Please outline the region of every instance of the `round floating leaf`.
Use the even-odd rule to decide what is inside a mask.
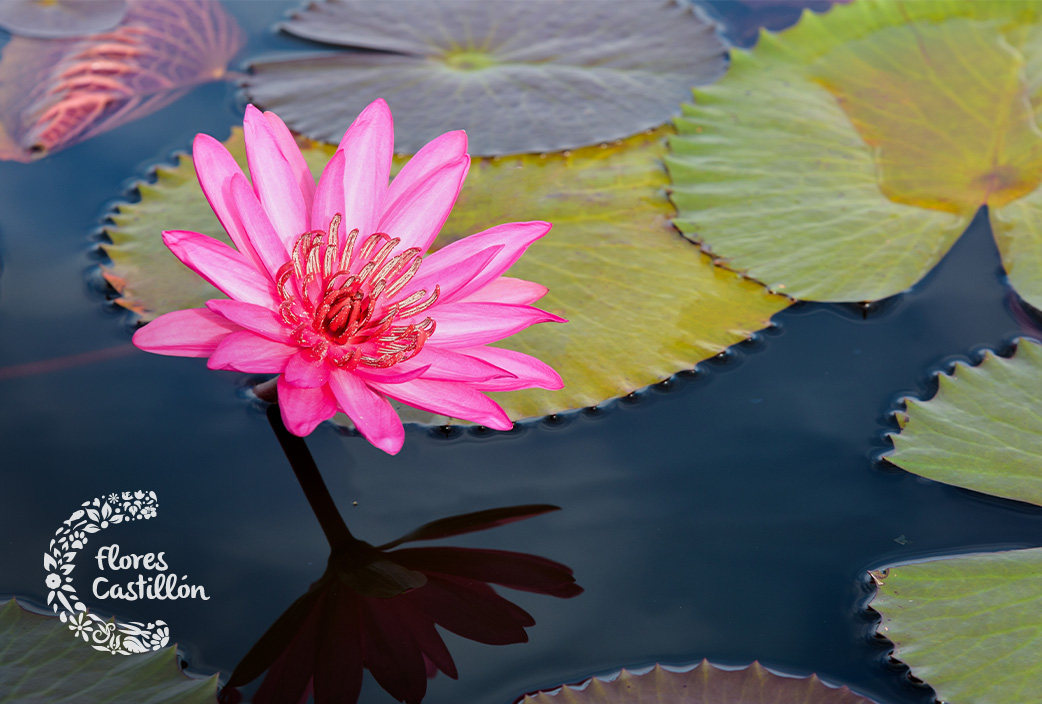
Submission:
[[[475,160],[457,204],[433,249],[496,224],[520,220],[545,220],[555,224],[551,233],[531,247],[508,275],[542,283],[551,290],[537,305],[569,319],[568,325],[535,326],[503,341],[499,345],[531,354],[554,366],[565,380],[563,391],[536,389],[494,394],[514,420],[593,405],[661,380],[713,355],[768,325],[771,315],[789,305],[789,299],[768,294],[761,286],[719,267],[675,231],[669,223],[674,211],[663,191],[668,182],[660,160],[665,152],[664,129],[616,143],[557,155]],[[140,184],[141,202],[121,206],[108,233],[114,243],[105,248],[113,261],[105,276],[124,295],[120,302],[148,318],[174,309],[196,307],[221,295],[175,259],[159,241],[162,229],[191,229],[226,239],[197,185],[191,159],[184,156],[177,168],[159,167],[155,184]],[[311,146],[304,151],[314,173],[319,173],[332,148]],[[241,130],[225,143],[245,169]]]
[[[823,16],[805,13],[800,25],[778,35],[765,34],[753,51],[735,51],[728,75],[717,84],[696,91],[697,105],[685,107],[669,163],[680,230],[751,276],[795,297],[822,300],[873,300],[894,294],[917,282],[942,257],[982,205],[989,205],[1005,264],[1018,291],[1036,306],[1042,306],[1042,232],[1037,224],[1041,207],[1037,190],[1042,178],[1042,137],[1035,112],[1042,101],[1042,5],[1010,2],[868,0],[834,8]]]
[[[880,587],[871,606],[883,614],[879,632],[895,644],[895,656],[910,666],[914,675],[932,685],[939,699],[952,704],[1021,704],[1037,699],[1042,683],[1042,549],[1035,549],[975,555],[904,565],[873,574]]]
[[[896,449],[886,457],[890,462],[908,471],[939,481],[995,495],[1042,505],[1042,421],[1038,393],[1042,385],[1042,345],[1029,340],[1020,340],[1015,356],[1008,359],[987,353],[983,362],[975,368],[959,363],[952,375],[940,374],[938,394],[928,402],[906,399],[907,412],[898,416],[902,428],[900,433],[891,435]]]
[[[56,617],[40,615],[24,609],[13,599],[0,606],[0,701],[9,702],[60,704],[75,704],[88,701],[94,704],[121,704],[130,701],[140,704],[216,704],[217,676],[202,680],[188,678],[180,671],[174,647],[127,656],[116,656],[96,651]]]
[[[523,2],[488,2],[484,0],[398,0],[375,3],[365,0],[345,0],[311,4],[280,27],[295,36],[330,44],[374,50],[294,57],[254,63],[245,87],[251,100],[279,114],[292,128],[317,140],[337,142],[354,117],[373,99],[384,97],[394,113],[397,145],[402,152],[413,153],[434,137],[453,129],[467,129],[472,155],[493,155],[556,151],[618,139],[660,125],[673,117],[692,86],[712,82],[725,72],[725,48],[710,24],[670,0],[642,0],[635,2],[562,2],[558,0],[527,0]]]
[[[224,77],[227,63],[243,43],[242,33],[217,0],[129,0],[127,12],[118,26],[104,33],[65,39],[42,39],[15,37],[3,47],[0,62],[0,159],[26,162],[52,153],[155,111],[181,97],[190,87]]]
[[[121,21],[127,11],[127,0],[4,0],[0,5],[0,26],[15,35],[40,38],[56,38],[92,34],[113,28]]]
[[[649,671],[638,674],[625,669],[607,679],[594,678],[579,685],[565,685],[558,689],[528,695],[521,700],[521,704],[873,704],[870,700],[850,692],[846,687],[837,688],[823,683],[815,674],[807,679],[776,675],[756,662],[742,669],[722,669],[704,660],[699,664],[686,668],[667,668],[657,665]]]

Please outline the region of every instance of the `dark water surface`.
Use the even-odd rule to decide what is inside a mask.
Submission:
[[[447,543],[535,553],[570,565],[586,592],[573,600],[516,592],[508,595],[537,618],[528,644],[493,648],[445,634],[461,679],[434,678],[425,701],[507,704],[525,692],[625,666],[698,661],[741,664],[756,660],[786,672],[818,675],[890,704],[933,702],[932,690],[909,683],[903,669],[886,663],[887,644],[874,641],[865,569],[925,556],[1042,544],[1042,510],[933,483],[878,462],[900,396],[933,394],[932,374],[958,360],[976,360],[985,347],[1006,352],[1021,329],[1007,302],[1009,294],[985,217],[979,217],[938,268],[913,290],[863,312],[858,306],[803,304],[777,315],[772,329],[694,372],[600,408],[522,425],[511,433],[408,431],[404,450],[394,458],[325,425],[308,438],[309,446],[355,536],[382,543],[434,518],[510,504],[552,502],[564,510]],[[115,541],[127,552],[164,551],[175,572],[205,587],[210,600],[98,602],[88,594],[93,569],[85,557],[76,578],[87,605],[130,619],[165,619],[195,670],[228,672],[272,621],[323,572],[325,541],[260,408],[243,398],[244,374],[208,371],[203,360],[153,356],[130,348],[130,320],[105,300],[89,233],[132,180],[203,131],[224,139],[243,114],[233,85],[206,85],[163,111],[31,165],[0,163],[0,565],[0,593],[45,601],[41,555],[57,527],[83,500],[140,487],[158,493],[161,509],[157,519],[107,531],[87,551]],[[300,45],[267,32],[289,3],[229,3],[252,40],[240,57]],[[100,351],[90,364],[42,369],[22,365]],[[390,702],[391,698],[367,678],[361,702]]]

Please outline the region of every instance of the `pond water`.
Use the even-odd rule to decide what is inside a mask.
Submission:
[[[992,349],[1008,353],[1012,340],[1035,329],[1012,304],[986,218],[980,215],[942,263],[915,289],[872,306],[800,304],[775,316],[773,327],[691,372],[602,407],[520,425],[509,433],[408,429],[404,450],[393,458],[325,424],[306,441],[352,533],[376,545],[443,516],[514,504],[550,503],[563,510],[446,542],[542,555],[570,566],[585,592],[572,600],[512,591],[508,596],[536,617],[527,645],[489,646],[445,634],[460,673],[459,681],[440,675],[430,682],[426,702],[510,703],[524,693],[624,667],[702,660],[738,665],[757,660],[782,672],[818,675],[888,704],[933,702],[932,689],[909,682],[904,668],[887,662],[888,645],[874,638],[868,568],[932,555],[1042,545],[1042,510],[910,476],[880,461],[900,397],[934,393],[933,373]],[[56,528],[82,501],[117,490],[155,490],[162,508],[156,518],[110,536],[126,552],[165,551],[167,561],[190,583],[204,585],[210,600],[90,602],[125,619],[165,619],[194,672],[228,674],[266,627],[324,571],[327,544],[259,405],[245,397],[246,375],[209,371],[202,360],[153,356],[130,347],[132,320],[106,298],[93,231],[114,202],[128,198],[127,186],[203,131],[223,139],[243,115],[235,85],[211,83],[159,112],[32,164],[0,163],[0,480],[0,592],[42,604],[46,596],[40,558]],[[251,39],[239,57],[303,46],[268,29],[292,3],[227,3]],[[360,702],[393,701],[367,676]],[[76,579],[86,585],[99,572],[85,560]]]

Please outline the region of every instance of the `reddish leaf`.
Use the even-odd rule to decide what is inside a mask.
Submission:
[[[0,159],[26,161],[43,156],[153,112],[175,100],[197,84],[224,77],[228,61],[242,45],[242,32],[216,0],[128,0],[128,11],[122,22],[111,31],[86,37],[63,39],[38,39],[15,37],[4,47],[0,61]]]
[[[639,675],[624,669],[616,676],[606,679],[594,678],[580,685],[565,685],[555,690],[538,692],[524,697],[517,704],[553,704],[557,702],[572,704],[784,704],[874,704],[870,700],[855,694],[845,687],[835,687],[825,684],[815,675],[805,678],[776,675],[756,662],[742,669],[721,669],[704,660],[692,668],[666,669],[659,665]]]

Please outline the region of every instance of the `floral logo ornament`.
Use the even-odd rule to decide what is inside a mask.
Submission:
[[[209,135],[198,135],[192,149],[200,186],[236,248],[199,232],[164,231],[164,242],[182,262],[229,297],[207,301],[206,307],[166,313],[136,332],[133,343],[143,350],[166,355],[208,357],[209,368],[276,374],[278,405],[287,430],[302,437],[340,410],[346,413],[366,440],[390,454],[398,453],[404,441],[403,425],[388,400],[506,431],[513,426],[509,417],[485,392],[538,387],[556,390],[564,385],[556,371],[532,356],[488,345],[538,323],[565,320],[530,305],[548,291],[542,285],[502,275],[551,225],[542,221],[501,224],[428,253],[455,203],[471,164],[464,131],[445,133],[422,148],[389,184],[394,138],[391,113],[382,99],[366,107],[346,132],[317,185],[290,131],[276,115],[248,106],[243,120],[250,183],[228,151]]]
[[[87,501],[67,519],[57,531],[44,555],[44,567],[48,573],[44,581],[48,591],[47,602],[63,623],[67,623],[74,636],[82,639],[96,650],[118,654],[140,653],[161,648],[169,642],[169,630],[164,621],[118,623],[105,620],[89,612],[76,595],[71,576],[75,566],[72,561],[88,542],[88,536],[116,524],[153,518],[157,512],[157,498],[154,492],[140,491],[111,493],[107,496]]]

